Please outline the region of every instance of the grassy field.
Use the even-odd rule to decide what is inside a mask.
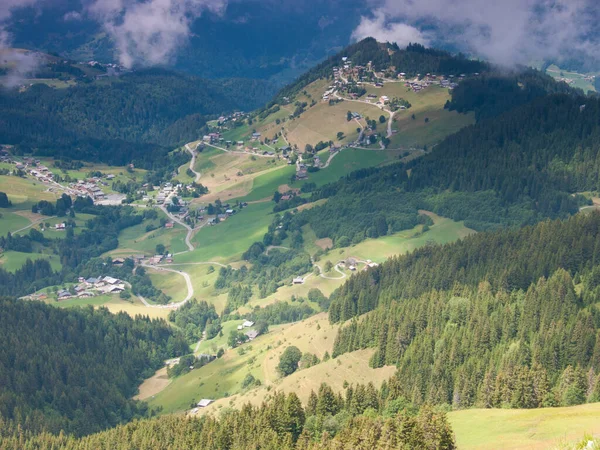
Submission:
[[[254,189],[261,186],[262,181],[258,179],[272,173],[280,173],[278,169],[285,165],[284,161],[275,157],[271,158],[258,157],[251,155],[236,153],[227,153],[208,146],[198,157],[195,169],[203,175],[201,181],[209,190],[209,194],[204,196],[195,203],[207,203],[217,199],[226,200],[247,195]]]
[[[261,175],[253,179],[247,194],[246,194],[236,199],[238,200],[248,202],[271,198],[279,186],[290,183],[290,179],[295,173],[295,167],[291,165],[287,166],[287,165],[280,168]]]
[[[400,83],[391,83],[384,86],[383,90],[392,89],[396,92],[385,94],[378,89],[370,87],[368,91],[375,94],[401,97],[409,101],[412,106],[407,110],[400,110],[396,112],[392,129],[398,132],[391,137],[390,148],[405,148],[429,146],[440,141],[448,135],[454,133],[459,129],[475,122],[473,114],[461,114],[445,110],[444,105],[450,97],[448,90],[435,86],[431,86],[417,93],[409,90]],[[412,115],[416,116],[414,121]],[[426,123],[426,118],[430,120]]]
[[[193,241],[196,247],[195,251],[176,256],[174,261],[178,263],[189,262],[197,262],[216,261],[221,262],[233,260],[247,250],[254,241],[262,241],[263,236],[272,220],[272,203],[266,202],[251,205],[224,221],[214,226],[205,226],[194,236]]]
[[[0,191],[4,192],[8,195],[9,199],[13,204],[13,209],[21,209],[30,210],[32,204],[41,200],[54,201],[63,193],[56,190],[49,191],[47,186],[37,181],[27,178],[0,175]]]
[[[151,318],[162,319],[167,320],[170,310],[165,308],[150,308],[143,305],[137,298],[133,297],[131,302],[119,299],[117,295],[112,297],[114,298],[103,305],[105,307],[111,312],[115,314],[121,312],[127,313],[132,317],[139,316],[147,316]]]
[[[78,298],[69,299],[58,302],[52,302],[55,306],[63,308],[83,307],[87,306],[91,306],[98,307],[103,306],[112,301],[118,300],[118,295],[100,295],[95,297],[78,299]]]
[[[112,256],[126,256],[141,253],[148,255],[154,254],[156,245],[163,244],[169,251],[174,253],[187,250],[185,239],[187,232],[181,225],[175,224],[172,229],[167,229],[163,227],[147,232],[145,227],[150,224],[155,226],[159,226],[160,217],[164,217],[164,213],[158,209],[159,215],[158,219],[152,220],[146,220],[140,224],[123,230],[119,235],[119,248],[108,253]]]
[[[0,235],[5,236],[9,232],[13,233],[14,232],[29,225],[31,222],[28,218],[24,216],[14,212],[10,209],[0,209]]]
[[[274,388],[285,391],[295,390],[302,400],[306,402],[311,390],[317,390],[321,382],[326,380],[335,390],[341,390],[344,381],[365,383],[371,381],[377,384],[392,375],[396,368],[389,367],[373,370],[368,367],[369,351],[348,354],[295,373],[281,380],[276,369],[281,354],[287,346],[294,345],[304,352],[311,352],[322,358],[326,350],[331,354],[337,327],[329,324],[326,314],[320,314],[305,321],[294,324],[272,327],[269,333],[241,346],[237,349],[228,349],[223,357],[203,367],[175,379],[149,402],[151,406],[163,406],[163,414],[187,410],[202,398],[221,399],[201,412],[215,411],[225,406],[238,407],[247,402],[256,403],[262,402],[268,394],[267,389]],[[262,387],[248,391],[243,391],[240,384],[248,372],[261,381]],[[235,327],[240,321],[231,322],[231,327]]]
[[[563,78],[572,79],[573,83],[570,86],[581,89],[586,93],[589,91],[595,92],[596,91],[593,80],[592,82],[585,80],[586,75],[575,72],[566,71],[557,66],[553,64],[546,69],[546,73],[551,76],[555,78]]]
[[[162,291],[167,295],[171,297],[171,302],[178,302],[183,300],[188,295],[187,286],[181,274],[170,272],[158,271],[151,269],[147,269],[147,272],[151,279],[154,286]]]
[[[6,251],[0,255],[0,267],[10,272],[14,272],[23,266],[28,259],[34,261],[40,259],[45,259],[49,261],[53,270],[58,271],[62,268],[62,266],[57,255],[52,255],[36,253],[27,253],[12,251]]]
[[[194,298],[202,302],[202,300],[214,305],[218,313],[222,312],[225,306],[227,297],[227,293],[219,293],[215,291],[214,284],[218,276],[219,270],[219,266],[213,266],[214,271],[208,274],[210,264],[185,264],[169,267],[187,272],[190,276],[194,290]],[[181,301],[187,294],[186,286],[182,279],[181,275],[169,272],[162,272],[158,274],[149,270],[149,274],[155,285],[173,297],[173,301]]]
[[[561,443],[580,440],[584,434],[600,435],[600,402],[572,407],[550,408],[521,410],[501,409],[477,409],[449,412],[449,419],[456,436],[458,448],[467,450],[472,449],[488,450],[497,449],[521,449],[536,450],[554,448]]]
[[[408,230],[376,239],[368,239],[352,247],[341,249],[332,250],[330,254],[336,259],[344,259],[350,256],[365,260],[368,259],[379,263],[384,261],[390,257],[395,255],[409,252],[415,249],[431,243],[438,244],[442,244],[455,241],[468,235],[475,232],[464,226],[463,222],[458,222],[432,214],[429,215],[434,219],[434,224],[430,227],[429,231],[422,233],[422,226],[418,226],[411,230]],[[324,260],[328,260],[325,256]]]

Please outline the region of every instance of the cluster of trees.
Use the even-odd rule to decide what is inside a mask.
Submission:
[[[63,431],[76,435],[89,434],[145,415],[148,409],[144,404],[131,400],[140,382],[161,366],[165,358],[187,352],[188,348],[184,339],[163,321],[140,318],[133,319],[124,313],[114,315],[105,310],[82,309],[70,310],[60,309],[40,303],[1,298],[0,335],[3,344],[0,353],[0,417],[12,421],[22,429],[34,432],[48,431],[54,433]]]
[[[275,302],[275,303],[262,307],[255,307],[253,311],[242,317],[255,322],[264,322],[270,325],[274,325],[295,322],[303,320],[315,314],[317,312],[308,305],[303,303],[297,304],[293,304],[285,302]],[[229,315],[230,320],[234,318]]]
[[[63,435],[55,436],[46,433],[34,436],[5,422],[0,424],[4,447],[8,450],[27,447],[49,450],[54,447],[69,450],[123,446],[145,449],[156,448],[158,435],[161,448],[167,450],[185,448],[214,448],[236,450],[251,448],[269,448],[285,450],[315,450],[336,448],[342,450],[380,450],[392,448],[413,448],[451,450],[456,448],[452,431],[444,413],[428,407],[418,409],[408,408],[398,380],[392,379],[378,391],[372,385],[349,387],[345,398],[335,395],[329,386],[323,384],[305,408],[296,394],[276,392],[260,406],[245,405],[239,410],[227,410],[217,418],[208,415],[200,419],[175,416],[166,416],[149,420],[138,421],[93,435],[77,439]]]
[[[539,97],[543,97],[550,93],[584,93],[576,90],[565,83],[557,83],[552,77],[534,69],[526,68],[520,68],[513,73],[505,74],[491,73],[461,81],[452,92],[452,97],[444,108],[462,113],[473,111],[477,120],[494,117],[499,115],[518,106],[526,104]]]
[[[192,299],[181,307],[169,313],[169,321],[173,322],[184,334],[189,342],[195,342],[202,338],[204,330],[206,332],[206,339],[211,339],[218,335],[221,330],[219,316],[216,311],[214,305],[209,304],[205,301],[199,301]]]
[[[8,208],[12,206],[12,203],[5,192],[0,192],[0,208]]]
[[[263,298],[273,293],[286,281],[299,274],[305,273],[313,269],[309,254],[298,250],[271,248],[267,254],[267,246],[260,242],[256,242],[243,254],[243,259],[251,263],[251,267],[243,266],[238,270],[227,267],[220,268],[218,277],[214,284],[217,289],[229,288],[227,305],[223,313],[228,313],[248,302],[252,296],[251,286],[258,286],[259,296]]]
[[[51,216],[56,215],[62,217],[66,215],[68,211],[70,211],[73,204],[71,197],[67,194],[63,193],[60,198],[56,200],[55,205],[45,200],[42,200],[37,203],[33,205],[31,209],[33,213],[39,213],[43,215]]]

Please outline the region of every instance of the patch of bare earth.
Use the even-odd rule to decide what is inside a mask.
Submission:
[[[321,199],[314,202],[308,203],[298,206],[297,210],[301,211],[311,209],[315,207],[320,206],[326,203],[328,199]]]
[[[139,393],[133,398],[136,400],[144,400],[149,398],[157,394],[167,387],[170,384],[171,380],[169,380],[167,373],[167,368],[163,367],[156,372],[153,376],[145,380],[139,388]]]
[[[324,250],[328,248],[333,248],[333,242],[331,238],[323,238],[315,241],[315,245]]]

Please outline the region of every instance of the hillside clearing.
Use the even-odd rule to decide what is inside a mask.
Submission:
[[[570,407],[531,409],[524,410],[502,409],[475,409],[450,412],[448,417],[456,436],[458,448],[467,450],[472,449],[487,450],[485,449],[538,450],[552,448],[562,442],[578,441],[586,434],[600,435],[600,403],[595,403]]]

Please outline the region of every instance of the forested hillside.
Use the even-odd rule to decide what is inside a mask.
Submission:
[[[598,164],[600,128],[597,118],[600,111],[600,101],[592,98],[556,94],[542,97],[499,116],[466,128],[447,138],[425,157],[405,164],[400,163],[384,167],[361,170],[348,175],[339,181],[321,188],[311,195],[313,200],[328,198],[327,204],[296,214],[289,228],[293,231],[309,223],[319,238],[329,237],[336,241],[342,240],[357,243],[368,237],[375,237],[415,226],[419,209],[425,209],[455,220],[463,220],[468,227],[481,230],[535,223],[546,218],[566,217],[576,212],[583,199],[571,194],[599,188],[600,168]]]
[[[131,399],[141,381],[162,365],[165,358],[188,352],[186,342],[163,321],[152,321],[146,318],[133,319],[125,314],[112,315],[106,310],[65,310],[38,303],[1,298],[0,333],[2,344],[0,351],[0,416],[33,433],[44,431],[57,433],[62,430],[77,435],[89,434],[143,416],[146,412],[146,406]]]
[[[388,306],[395,300],[414,298],[432,290],[451,290],[455,284],[475,287],[481,282],[489,283],[494,292],[503,289],[508,291],[525,289],[542,277],[550,277],[557,269],[564,269],[572,276],[590,269],[600,262],[600,214],[595,213],[588,215],[577,215],[565,221],[546,221],[539,224],[518,229],[475,234],[455,243],[419,249],[407,255],[392,258],[381,266],[358,274],[350,279],[333,294],[329,313],[331,322],[344,321],[380,306]]]
[[[200,419],[167,416],[156,419],[136,422],[81,439],[43,434],[35,437],[14,428],[10,423],[0,423],[0,448],[4,450],[23,448],[76,450],[94,448],[133,448],[148,450],[158,448],[172,450],[188,448],[237,449],[261,448],[277,450],[366,449],[415,448],[449,450],[456,448],[445,414],[428,407],[414,408],[407,402],[399,378],[393,378],[378,391],[370,384],[349,386],[344,397],[335,394],[329,386],[323,383],[317,393],[312,393],[309,403],[303,406],[296,394],[275,393],[259,407],[247,405],[240,410],[226,410],[219,418],[207,417]]]
[[[353,277],[331,297],[330,320],[334,322],[347,320],[375,309],[361,320],[353,322],[340,330],[335,342],[334,355],[369,347],[378,349],[371,360],[371,366],[396,365],[411,400],[417,403],[451,404],[455,408],[474,406],[526,408],[561,405],[565,406],[600,400],[600,316],[596,307],[600,272],[600,213],[578,215],[566,221],[545,222],[518,230],[477,234],[454,244],[420,250],[406,256],[395,258],[378,267]]]
[[[33,151],[37,155],[57,155],[121,165],[133,161],[150,168],[149,163],[163,158],[166,151],[159,146],[173,147],[198,138],[207,119],[228,111],[253,109],[265,102],[271,93],[268,83],[256,80],[234,79],[214,81],[157,69],[152,69],[106,78],[61,89],[54,89],[42,84],[33,85],[24,91],[0,90],[0,135],[2,144],[18,144],[23,152]]]

